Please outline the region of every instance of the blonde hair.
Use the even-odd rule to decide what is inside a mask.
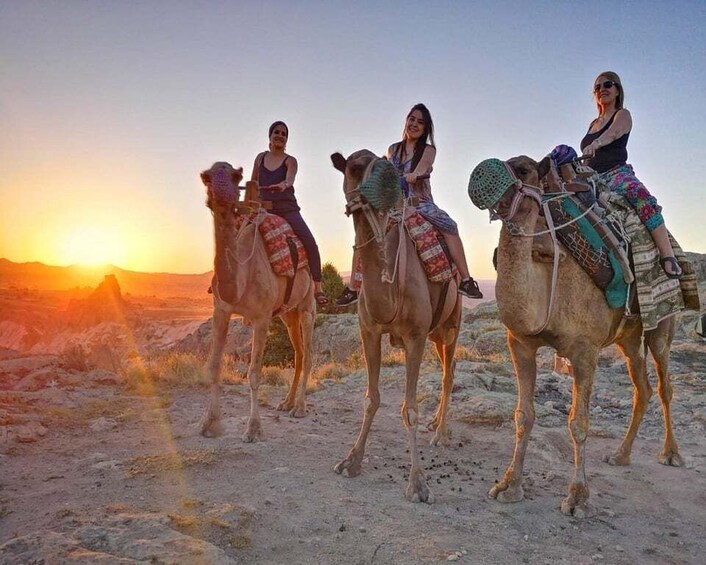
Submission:
[[[595,78],[603,77],[614,82],[618,91],[618,96],[616,100],[616,110],[621,110],[624,106],[624,98],[625,96],[621,80],[617,73],[610,71],[606,71],[601,73]],[[601,112],[601,107],[596,96],[598,94],[594,92],[594,98],[596,105],[599,116]],[[595,79],[594,82],[595,85]]]

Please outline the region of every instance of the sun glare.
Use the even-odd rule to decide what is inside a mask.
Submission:
[[[92,266],[109,263],[122,266],[125,262],[125,250],[119,234],[97,228],[82,228],[69,233],[66,238],[64,252],[64,263]]]

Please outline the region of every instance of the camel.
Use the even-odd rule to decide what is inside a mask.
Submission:
[[[380,403],[379,383],[382,334],[390,334],[391,343],[404,347],[406,375],[405,395],[401,410],[402,419],[406,430],[411,458],[411,469],[405,497],[411,501],[433,503],[434,497],[426,482],[424,471],[420,464],[416,433],[419,417],[417,398],[417,383],[427,335],[433,342],[443,370],[442,387],[439,404],[429,428],[435,430],[431,444],[447,443],[450,435],[447,423],[449,400],[453,386],[454,354],[458,335],[462,305],[455,279],[447,285],[429,282],[413,244],[400,221],[399,227],[382,236],[387,220],[386,213],[376,210],[361,196],[359,188],[365,172],[380,160],[371,151],[359,150],[345,159],[339,152],[331,156],[335,168],[344,173],[344,190],[347,201],[347,212],[353,216],[356,244],[363,267],[363,282],[358,304],[359,323],[368,376],[365,406],[361,430],[349,454],[334,467],[335,472],[353,477],[360,473],[367,439],[375,415]]]
[[[515,502],[523,499],[522,476],[526,450],[535,418],[534,393],[537,370],[536,353],[539,346],[551,346],[560,355],[569,359],[573,368],[572,404],[568,424],[574,447],[574,474],[560,509],[563,514],[581,517],[592,514],[585,470],[585,447],[589,426],[589,403],[599,351],[614,342],[626,357],[630,379],[634,386],[632,417],[622,443],[615,452],[604,459],[612,465],[629,465],[632,446],[652,393],[647,373],[646,353],[642,346],[643,328],[639,317],[623,320],[623,308],[610,309],[603,294],[569,253],[561,252],[556,289],[557,300],[548,320],[553,262],[541,259],[542,242],[536,237],[520,237],[517,233],[532,234],[546,229],[535,195],[540,192],[539,182],[549,169],[548,158],[539,163],[526,156],[519,156],[505,162],[516,178],[500,186],[505,192],[496,204],[479,202],[484,197],[473,182],[485,161],[472,174],[468,192],[477,207],[486,208],[493,206],[503,222],[498,245],[496,295],[500,319],[508,328],[507,338],[518,386],[518,404],[515,412],[516,440],[514,454],[502,480],[490,489],[489,496],[501,502]],[[658,394],[662,405],[665,435],[659,463],[680,467],[682,463],[669,414],[672,389],[668,374],[668,357],[675,329],[675,315],[661,321],[655,329],[644,332],[644,344],[653,357],[658,377]],[[510,222],[512,203],[520,204]]]
[[[295,352],[295,373],[287,395],[276,409],[288,411],[291,417],[305,417],[307,410],[305,400],[306,386],[311,371],[313,329],[316,311],[313,282],[308,269],[300,268],[296,272],[291,285],[291,293],[286,303],[287,278],[275,274],[270,264],[262,237],[254,223],[246,223],[240,230],[236,229],[236,215],[249,212],[259,204],[257,183],[248,183],[245,203],[239,202],[239,183],[242,179],[242,168],[234,169],[229,163],[218,162],[200,175],[207,188],[207,207],[211,209],[214,220],[215,248],[214,274],[212,284],[214,302],[213,319],[213,342],[207,367],[210,383],[210,402],[201,429],[201,435],[214,438],[222,433],[219,377],[224,346],[231,315],[240,315],[253,326],[251,356],[247,374],[250,387],[250,414],[243,440],[251,443],[262,438],[258,399],[258,389],[267,332],[275,311],[285,324]]]

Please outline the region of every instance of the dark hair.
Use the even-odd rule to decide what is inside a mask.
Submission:
[[[273,132],[276,127],[280,125],[284,127],[287,133],[287,138],[289,133],[288,127],[285,122],[281,121],[278,120],[271,124],[270,128],[269,126],[268,138],[271,137]]]
[[[411,164],[411,171],[415,169],[421,159],[427,144],[435,148],[434,135],[434,129],[432,117],[427,107],[423,103],[418,103],[411,108],[406,117],[407,120],[413,112],[418,111],[422,114],[422,118],[425,124],[424,132],[420,138],[416,142]],[[402,141],[398,145],[398,157],[402,160],[402,153],[404,145],[404,129]]]
[[[618,96],[616,102],[616,110],[621,110],[624,106],[624,99],[625,95],[620,78],[617,73],[611,71],[607,71],[599,74],[596,78],[603,77],[614,82],[618,92]],[[597,101],[596,104],[599,113],[600,115],[600,106]]]

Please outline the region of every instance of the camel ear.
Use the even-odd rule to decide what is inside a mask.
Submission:
[[[200,175],[203,184],[208,186],[211,182],[210,171],[203,171]]]
[[[231,178],[233,182],[234,186],[238,186],[243,177],[243,171],[242,167],[237,168],[239,169],[234,169],[231,174]]]
[[[345,174],[347,160],[346,160],[341,153],[337,152],[331,155],[331,160],[334,167],[341,172]]]
[[[548,155],[541,160],[537,165],[538,169],[538,173],[539,179],[543,178],[549,173],[551,166],[550,156]]]

